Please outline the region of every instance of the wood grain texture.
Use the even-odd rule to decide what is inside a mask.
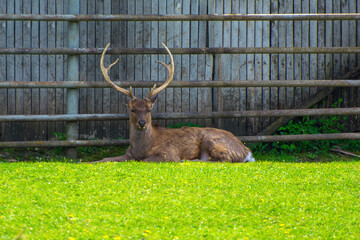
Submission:
[[[183,48],[194,47],[335,47],[360,46],[360,22],[352,21],[221,21],[143,22],[91,22],[80,22],[80,47],[104,47],[109,41],[114,48],[138,47],[143,48],[159,48],[164,41],[169,47]],[[174,55],[175,65],[174,80],[187,81],[287,80],[334,79],[343,75],[358,65],[360,56],[353,54],[209,54],[207,55]],[[80,0],[80,14],[218,14],[285,13],[358,13],[360,8],[360,1],[310,0],[295,1],[287,0],[241,0],[237,1],[213,0],[170,0],[166,1],[154,0],[99,1],[91,0]],[[305,101],[321,90],[314,87],[292,88],[225,88],[221,89],[199,88],[168,88],[160,94],[153,112],[196,112],[282,109],[291,108]],[[28,48],[67,47],[67,22],[40,21],[0,21],[0,47],[23,47]],[[6,63],[0,66],[0,81],[64,81],[67,77],[67,55],[0,55],[0,61]],[[64,114],[66,89],[0,89],[0,101],[8,103],[0,106],[0,114]],[[168,55],[107,55],[105,61],[107,65],[119,57],[119,63],[111,69],[111,79],[123,81],[156,81],[163,82],[166,77],[166,70],[157,64],[154,60],[168,61]],[[113,89],[79,89],[79,113],[126,113],[127,109],[123,102],[123,96]],[[64,132],[64,122],[42,123],[2,123],[0,127],[1,140],[27,140],[54,139],[53,132]],[[55,14],[66,14],[69,9],[67,1],[49,0],[0,0],[1,8],[0,13]],[[238,135],[254,135],[277,119],[261,118],[233,119],[191,119],[190,121],[206,126],[213,126],[227,129]],[[129,137],[127,121],[89,121],[80,123],[80,139],[112,139]],[[104,81],[99,66],[99,55],[80,55],[80,81]],[[336,100],[343,98],[343,107],[359,106],[360,88],[344,88],[336,91],[319,107],[329,106]],[[360,119],[349,116],[346,125],[351,130],[358,131]],[[173,123],[186,122],[190,119],[158,120],[159,125],[165,126]],[[139,97],[145,97],[150,88],[135,89],[135,94]]]

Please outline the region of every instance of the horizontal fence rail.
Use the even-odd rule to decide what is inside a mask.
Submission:
[[[360,53],[360,47],[255,47],[211,48],[205,47],[203,48],[169,48],[172,54],[337,54],[351,54]],[[69,55],[92,54],[101,54],[104,48],[0,48],[0,54],[11,54],[52,55]],[[107,54],[158,54],[168,54],[164,48],[114,48],[108,50]]]
[[[152,118],[157,120],[172,119],[195,119],[218,118],[225,118],[258,117],[268,117],[311,116],[338,115],[355,115],[360,114],[360,107],[358,108],[336,108],[314,109],[299,109],[277,110],[262,110],[240,111],[207,112],[190,112],[168,113],[153,113]],[[129,116],[128,114],[66,114],[64,115],[10,115],[0,116],[0,121],[12,122],[27,121],[74,121],[97,120],[128,120]]]
[[[130,143],[129,139],[123,139],[119,140],[86,140],[64,141],[29,141],[7,142],[0,142],[0,148],[16,148],[39,147],[49,148],[54,147],[74,147],[97,146],[126,146]],[[294,135],[280,135],[258,136],[243,136],[237,137],[245,143],[252,142],[270,142],[293,141],[306,141],[329,140],[360,140],[360,133],[335,133],[333,134],[316,134]]]
[[[272,80],[256,81],[252,80],[236,81],[174,81],[167,87],[174,88],[197,87],[201,88],[230,87],[360,87],[360,80],[354,80],[345,79],[341,80]],[[72,82],[68,81],[64,82],[20,82],[12,81],[10,82],[0,82],[0,89],[3,88],[112,88],[107,82]],[[134,81],[132,82],[114,82],[119,86],[125,88],[133,87],[134,88],[149,88],[154,86],[154,83],[158,85],[164,82],[144,81],[140,82]]]
[[[95,15],[52,15],[48,14],[44,15],[30,14],[0,14],[0,20],[11,21],[297,21],[320,20],[360,20],[360,15],[356,13],[326,13],[322,14],[245,14],[218,14],[196,15],[125,15],[103,15],[99,14]]]

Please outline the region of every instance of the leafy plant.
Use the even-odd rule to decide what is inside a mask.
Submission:
[[[341,144],[345,146],[344,149],[360,149],[360,140],[353,141],[327,140],[322,140],[320,141],[311,141],[289,142],[274,142],[271,144],[265,144],[261,143],[254,147],[252,151],[257,151],[262,150],[263,152],[266,146],[272,153],[294,153],[309,152],[305,155],[311,159],[316,159],[320,153],[321,154],[330,152],[333,146]],[[279,128],[275,135],[287,135],[318,134],[341,133],[345,128],[343,123],[347,118],[344,116],[329,116],[320,118],[305,116],[296,121],[293,120],[289,121],[287,125]],[[333,104],[332,107],[336,108],[340,106],[342,99]]]

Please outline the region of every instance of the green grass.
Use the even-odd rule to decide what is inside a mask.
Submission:
[[[127,163],[81,164],[53,162],[25,163],[0,163],[0,239],[89,239],[327,239],[331,238],[360,239],[360,162],[298,163],[260,161],[252,164],[206,163],[169,163],[155,164],[132,162]]]

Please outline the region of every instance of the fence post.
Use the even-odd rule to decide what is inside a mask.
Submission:
[[[74,88],[70,88],[67,90],[66,101],[66,114],[78,114],[78,105],[79,107],[78,98],[78,89]],[[70,81],[79,81],[79,55],[68,55],[67,74],[68,75],[67,80]],[[68,48],[79,48],[79,22],[75,21],[68,21]],[[67,140],[77,140],[78,136],[78,122],[75,121],[71,122],[66,122],[66,132]],[[69,14],[80,14],[80,5],[79,0],[68,0]],[[68,148],[66,151],[66,156],[69,158],[77,158],[77,148]]]

